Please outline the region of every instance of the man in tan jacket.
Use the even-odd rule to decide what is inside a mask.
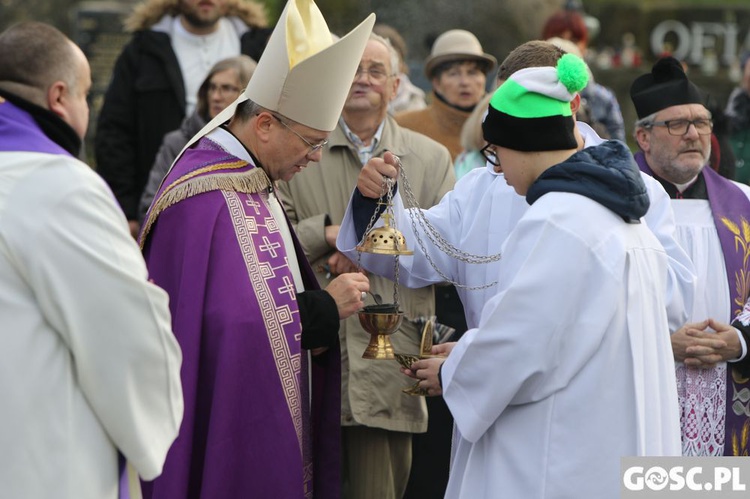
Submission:
[[[386,149],[399,156],[416,198],[421,206],[427,208],[437,204],[444,194],[452,189],[455,179],[448,149],[431,139],[400,127],[387,113],[389,102],[394,98],[399,84],[397,55],[388,41],[373,34],[365,49],[337,128],[331,134],[320,163],[299,173],[289,183],[280,183],[278,189],[288,215],[322,286],[339,274],[356,270],[357,265],[336,250],[335,243],[339,227],[362,166],[369,161],[381,161]],[[411,464],[411,435],[427,430],[427,413],[424,399],[403,394],[400,389],[410,386],[410,380],[401,375],[396,362],[361,359],[370,338],[355,316],[343,321],[339,332],[342,352],[342,430],[344,491],[349,498],[400,499],[405,491]],[[404,313],[402,327],[390,337],[396,352],[418,352],[422,326],[419,320],[435,315],[433,288],[403,289],[399,291],[399,304]],[[394,289],[394,282],[373,275],[370,281],[371,290],[390,302]]]

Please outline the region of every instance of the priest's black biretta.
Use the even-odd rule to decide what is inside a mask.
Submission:
[[[705,104],[706,97],[702,91],[688,79],[679,61],[672,57],[665,57],[658,60],[654,65],[651,72],[640,76],[633,83],[629,91],[639,119],[646,117],[671,106],[690,104]]]

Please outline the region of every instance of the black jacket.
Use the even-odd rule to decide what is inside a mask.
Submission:
[[[528,204],[532,204],[547,192],[568,192],[583,195],[595,201],[614,212],[627,222],[638,223],[648,210],[650,202],[640,173],[630,151],[622,142],[611,140],[597,146],[584,149],[576,153],[563,162],[548,169],[541,174],[528,189],[526,197]]]
[[[144,30],[135,33],[116,61],[110,85],[105,95],[103,106],[100,112],[95,139],[95,150],[97,170],[112,189],[128,220],[137,220],[138,204],[156,155],[165,134],[179,127],[185,116],[186,101],[184,84],[177,59],[171,45],[169,35],[160,31]],[[241,36],[241,52],[258,61],[271,33],[271,28],[251,28]]]

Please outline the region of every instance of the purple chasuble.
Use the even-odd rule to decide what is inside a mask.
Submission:
[[[0,97],[0,151],[15,152],[33,152],[55,154],[71,156],[66,150],[45,135],[31,115],[26,111],[21,109],[12,103]]]
[[[709,202],[724,258],[730,296],[731,309],[730,317],[735,318],[741,313],[750,293],[750,222],[744,216],[750,213],[750,201],[742,191],[730,181],[721,176],[707,165],[702,170]],[[726,412],[724,456],[750,455],[750,438],[746,438],[750,433],[750,420],[745,414],[744,404],[739,398],[740,390],[750,389],[750,379],[744,378],[729,362],[727,366],[726,397]],[[639,151],[634,155],[639,168],[645,173],[655,176],[647,163],[643,152]]]
[[[272,217],[268,204],[270,182],[262,170],[230,154],[205,137],[195,147],[186,151],[162,184],[147,217],[141,238],[150,276],[169,293],[173,329],[184,353],[181,373],[186,411],[178,438],[169,451],[162,476],[144,485],[144,498],[339,498],[340,466],[340,353],[337,345],[308,363],[308,352],[301,349],[301,325],[293,279],[278,224],[289,222]],[[290,227],[306,291],[318,288],[317,281]]]

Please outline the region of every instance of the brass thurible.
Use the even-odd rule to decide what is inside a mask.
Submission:
[[[355,249],[360,252],[388,255],[393,255],[395,272],[393,300],[393,304],[379,304],[366,306],[358,313],[361,326],[370,334],[370,339],[365,351],[362,356],[364,359],[383,360],[396,359],[390,339],[390,335],[398,330],[403,318],[403,312],[399,311],[398,296],[398,258],[402,255],[410,255],[414,253],[407,249],[404,236],[390,223],[393,218],[392,209],[392,199],[393,191],[391,182],[383,182],[387,188],[387,202],[381,202],[372,217],[361,242]],[[385,209],[381,216],[384,221],[384,225],[380,227],[373,227],[380,209],[384,204]]]

